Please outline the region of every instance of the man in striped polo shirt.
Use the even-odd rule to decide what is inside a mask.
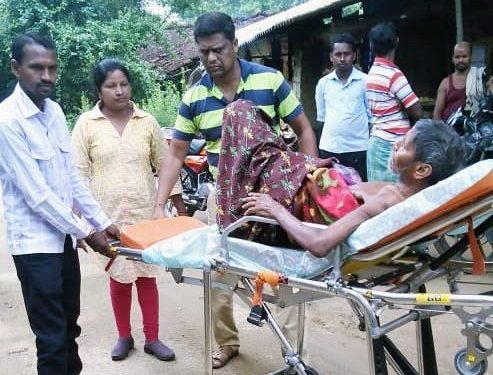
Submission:
[[[163,216],[163,207],[178,176],[191,140],[199,132],[205,137],[208,162],[213,176],[216,177],[221,141],[223,111],[228,104],[240,98],[252,101],[261,108],[273,119],[274,126],[278,131],[280,119],[290,124],[298,136],[299,150],[310,155],[317,156],[316,138],[311,126],[301,106],[284,77],[279,71],[243,60],[237,58],[238,42],[235,36],[235,28],[230,16],[219,12],[211,12],[199,16],[194,25],[194,36],[201,60],[206,72],[199,81],[184,94],[175,124],[173,138],[159,174],[159,184],[154,217],[158,218]],[[218,289],[212,289],[212,311],[214,335],[219,348],[213,354],[213,368],[223,367],[233,357],[238,354],[239,344],[238,332],[233,317],[232,294]],[[216,273],[212,277],[233,286],[238,282],[237,278],[227,278]],[[215,206],[215,199],[208,199],[208,206]]]
[[[405,135],[410,128],[422,115],[422,110],[418,98],[412,89],[403,73],[394,63],[396,50],[398,45],[398,38],[395,28],[392,23],[380,23],[370,30],[370,48],[375,57],[374,63],[369,71],[367,79],[367,96],[372,117],[371,122],[371,133],[368,147],[367,162],[368,181],[397,181],[397,176],[389,167],[389,161],[394,143]]]

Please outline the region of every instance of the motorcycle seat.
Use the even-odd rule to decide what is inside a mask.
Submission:
[[[195,138],[191,141],[187,155],[198,155],[205,145],[206,141],[205,139],[199,138]]]

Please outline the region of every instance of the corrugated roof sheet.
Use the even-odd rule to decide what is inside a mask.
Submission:
[[[272,31],[273,30],[284,26],[295,21],[305,18],[314,14],[314,13],[327,11],[332,7],[339,6],[345,3],[349,3],[356,2],[353,0],[312,0],[271,16],[237,30],[236,35],[240,46],[247,44]]]

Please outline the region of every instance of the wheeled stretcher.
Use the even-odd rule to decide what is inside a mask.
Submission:
[[[304,251],[271,247],[231,237],[231,233],[249,220],[275,224],[272,220],[259,217],[245,217],[230,226],[220,236],[212,227],[203,227],[189,218],[169,218],[156,229],[142,235],[142,226],[150,228],[145,224],[126,229],[122,238],[123,246],[115,249],[120,254],[133,259],[161,265],[171,272],[176,282],[203,285],[204,296],[205,350],[205,372],[212,375],[211,288],[220,286],[212,284],[211,272],[218,271],[239,276],[242,282],[233,291],[253,307],[247,321],[257,325],[268,324],[280,342],[285,356],[286,367],[270,374],[318,374],[315,370],[306,365],[300,355],[303,351],[304,302],[330,297],[344,298],[349,302],[360,322],[359,328],[366,331],[369,357],[369,374],[386,375],[390,366],[399,374],[416,374],[439,375],[431,325],[431,318],[444,313],[455,313],[464,324],[465,347],[454,358],[457,371],[461,374],[485,374],[487,367],[487,358],[493,351],[492,345],[484,345],[479,336],[486,337],[493,343],[493,325],[488,322],[493,313],[493,296],[488,294],[470,295],[458,294],[459,277],[464,272],[483,274],[493,269],[493,265],[486,261],[476,238],[493,226],[493,160],[484,160],[428,188],[362,224],[343,244],[334,249],[324,258],[316,258]],[[300,305],[299,318],[298,346],[294,348],[286,338],[266,302],[273,303],[281,307]],[[411,322],[416,322],[418,364],[413,366],[387,334]],[[453,246],[439,253],[433,251],[433,244],[439,237],[453,230],[464,233]],[[426,294],[426,283],[440,277],[446,277],[449,287],[446,293]],[[382,325],[379,320],[386,311],[404,307],[406,312]],[[184,276],[183,268],[202,268],[203,279]],[[149,246],[139,246],[141,242],[149,241],[149,237],[168,238]],[[262,286],[266,282],[279,289],[276,294],[264,292]],[[467,261],[457,256],[467,251],[471,253],[471,260]],[[477,308],[473,314],[469,309],[470,305]],[[157,234],[165,227],[165,235]],[[189,230],[177,235],[186,226]]]

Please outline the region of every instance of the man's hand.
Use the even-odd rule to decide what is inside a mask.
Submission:
[[[176,216],[190,216],[190,215],[187,210],[185,203],[181,194],[177,194],[170,196],[170,198],[176,210]]]
[[[114,253],[112,252],[109,244],[108,243],[106,235],[105,236],[106,231],[99,232],[96,231],[92,232],[84,239],[87,244],[95,251],[110,258],[114,258]]]
[[[247,195],[249,196],[242,199],[243,204],[241,208],[245,211],[243,215],[257,215],[269,218],[276,219],[276,213],[280,212],[282,206],[271,197],[270,195],[252,192]]]
[[[83,239],[78,239],[76,243],[76,248],[78,249],[82,249],[84,252],[89,253],[89,249],[87,245]]]
[[[119,242],[120,238],[120,230],[116,225],[112,224],[107,228],[105,229],[105,233],[108,239],[118,240]]]

